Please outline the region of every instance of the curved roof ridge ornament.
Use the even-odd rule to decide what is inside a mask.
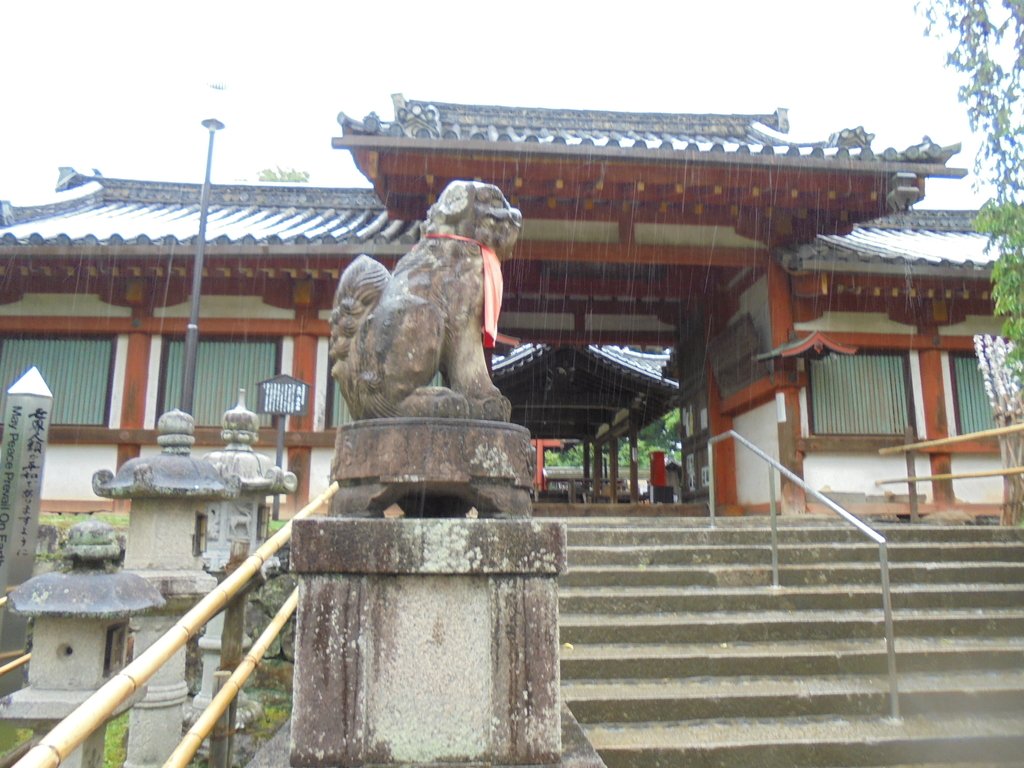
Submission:
[[[769,352],[758,355],[756,359],[760,361],[781,358],[801,358],[819,360],[831,354],[853,355],[857,353],[858,347],[843,344],[830,338],[820,331],[815,331],[803,338],[791,341],[777,347]]]

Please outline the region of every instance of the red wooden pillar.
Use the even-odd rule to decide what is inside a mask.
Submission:
[[[310,406],[305,416],[289,417],[289,432],[312,432],[315,427],[315,416],[312,404],[316,402],[316,392],[321,384],[316,368],[318,337],[310,333],[300,333],[294,337],[293,350],[292,376],[310,385],[309,400]],[[294,499],[296,508],[300,508],[308,502],[310,495],[310,470],[312,449],[307,445],[288,447],[288,469],[296,474],[299,485]],[[296,314],[303,315],[308,314],[303,310]],[[299,319],[308,320],[308,316]]]
[[[794,386],[785,386],[777,392],[777,399],[780,420],[778,424],[779,454],[780,463],[803,478],[803,452],[798,449],[799,442],[801,416],[799,394],[799,388]],[[780,484],[783,515],[802,513],[806,511],[806,494],[803,488],[783,477]]]
[[[737,498],[735,444],[734,440],[725,440],[716,444],[714,448],[714,479],[716,491],[716,506],[732,507],[731,513],[737,512]],[[707,395],[710,438],[734,428],[732,417],[721,413],[721,400],[717,384],[715,380],[712,366],[709,361],[707,368]]]
[[[779,459],[780,463],[799,477],[803,478],[803,454],[798,448],[801,431],[801,416],[795,366],[790,362],[779,360],[776,365]],[[769,258],[767,271],[768,293],[772,347],[776,348],[791,340],[793,332],[793,307],[790,277],[773,258]],[[798,513],[806,511],[806,499],[803,489],[786,478],[781,478],[780,487],[783,513]]]
[[[147,333],[130,333],[128,337],[126,355],[125,378],[123,382],[115,382],[115,386],[122,387],[122,399],[119,428],[126,430],[144,428],[147,394],[151,339]],[[140,455],[141,446],[137,443],[118,443],[117,462],[118,468],[125,462]]]
[[[948,437],[948,427],[945,395],[944,390],[941,351],[936,349],[920,350],[919,355],[926,439],[932,440]],[[953,484],[951,480],[937,480],[932,482],[933,498],[936,504],[948,505],[954,502]],[[952,473],[952,456],[949,452],[930,453],[930,465],[931,475]]]

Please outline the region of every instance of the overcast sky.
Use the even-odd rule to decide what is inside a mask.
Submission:
[[[390,95],[398,91],[413,99],[520,106],[662,112],[766,113],[786,106],[794,140],[821,140],[839,129],[861,125],[876,134],[874,149],[905,148],[927,135],[943,146],[962,141],[965,150],[949,164],[970,169],[977,146],[956,96],[957,79],[944,68],[945,42],[927,39],[913,0],[676,2],[594,3],[523,0],[516,2],[256,2],[46,2],[6,2],[1,12],[0,198],[22,204],[49,198],[62,164],[115,177],[201,182],[207,148],[201,119],[216,116],[228,126],[216,137],[213,182],[255,181],[261,168],[279,166],[309,171],[314,185],[367,186],[346,152],[330,149],[339,110],[359,119],[374,110],[386,121],[394,118]],[[968,181],[931,181],[923,207],[977,207],[986,197]]]

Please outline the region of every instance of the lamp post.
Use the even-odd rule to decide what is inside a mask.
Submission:
[[[193,406],[199,333],[198,326],[202,276],[204,260],[207,221],[211,180],[211,171],[215,132],[225,127],[220,121],[212,118],[202,121],[202,125],[209,131],[209,137],[205,176],[200,199],[200,220],[193,267],[190,316],[186,331],[180,409],[193,416]]]

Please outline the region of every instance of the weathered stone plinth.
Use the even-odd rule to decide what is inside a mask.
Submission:
[[[437,765],[556,765],[561,761],[558,637],[557,576],[565,568],[565,528],[559,523],[527,520],[397,519],[326,518],[296,521],[293,534],[292,568],[300,577],[291,751],[292,766]]]
[[[403,418],[359,421],[338,428],[332,476],[341,486],[331,504],[331,515],[380,517],[392,504],[399,504],[407,517],[463,517],[473,507],[480,517],[529,517],[534,455],[528,430],[522,427],[500,422],[449,419]]]

